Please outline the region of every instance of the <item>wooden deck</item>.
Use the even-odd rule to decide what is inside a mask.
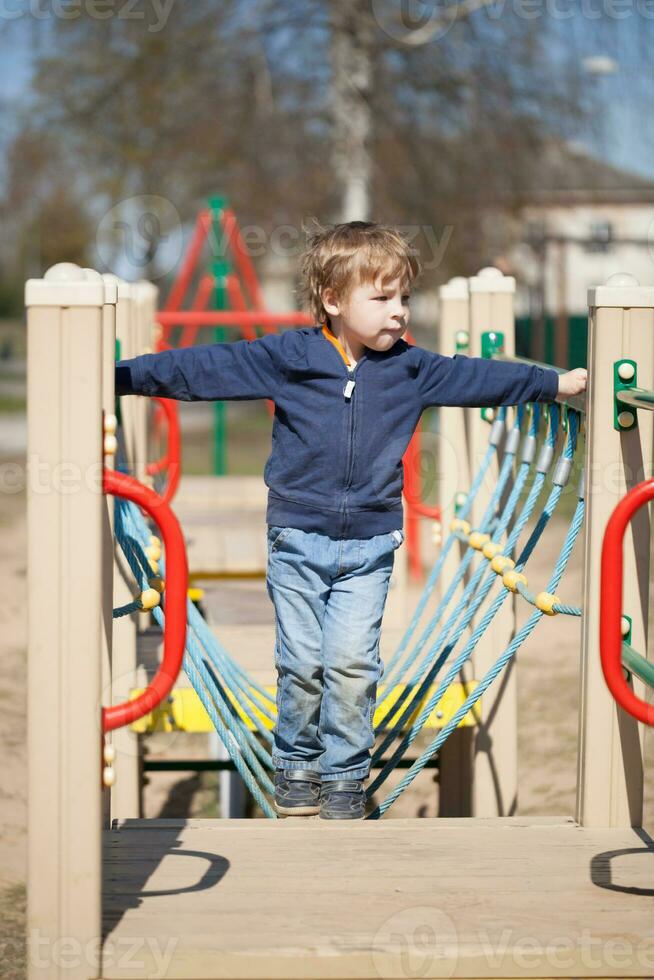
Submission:
[[[582,829],[569,817],[395,820],[332,823],[315,818],[283,820],[125,820],[105,833],[103,915],[106,935],[101,975],[106,980],[121,978],[266,978],[549,977],[652,977],[654,973],[654,841],[640,829]]]

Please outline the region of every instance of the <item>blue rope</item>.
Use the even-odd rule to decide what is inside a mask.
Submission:
[[[215,666],[226,678],[230,687],[240,688],[246,697],[251,693],[245,688],[239,678],[232,676],[229,659],[221,657],[216,639],[190,599],[187,603],[187,616],[189,625],[198,634],[198,638],[206,653]],[[132,505],[126,505],[125,514],[130,527],[143,543],[149,539],[149,531],[138,510]],[[272,742],[273,737],[271,733],[251,710],[248,704],[239,702],[240,705],[266,740]],[[221,692],[227,705],[234,712],[234,707],[228,699],[222,686]],[[266,706],[262,705],[262,710],[271,716]],[[258,744],[255,739],[252,744],[258,749]],[[216,677],[216,684],[220,683]]]
[[[373,754],[374,761],[380,761],[394,739],[394,730],[401,728],[426,692],[436,674],[449,655],[451,646],[430,666],[432,659],[447,639],[454,624],[467,608],[468,612],[457,633],[457,639],[467,626],[475,611],[494,581],[495,575],[486,559],[482,555],[482,561],[464,591],[459,601],[441,629],[430,649],[426,653],[422,663],[414,673],[407,686],[384,720],[383,729],[387,730],[393,720],[391,733]],[[530,468],[530,462],[523,462],[504,510],[496,524],[491,540],[495,542],[502,537],[517,505]],[[533,509],[538,493],[532,492],[503,552],[508,553]],[[537,432],[538,416],[534,415],[526,438],[534,438]],[[489,577],[484,591],[479,589],[479,583],[485,574]],[[476,549],[469,547],[468,555],[471,561]],[[430,629],[425,630],[425,634],[433,632],[434,625],[430,624]],[[399,718],[397,712],[405,704]],[[381,724],[376,731],[382,730]],[[468,607],[472,599],[473,605]]]
[[[465,716],[472,708],[512,657],[531,633],[544,613],[537,609],[516,635],[507,648],[485,675],[474,690],[430,744],[416,760],[387,798],[368,815],[367,819],[379,819],[406,789]],[[553,590],[560,580],[583,522],[584,512],[584,501],[580,499],[547,590]],[[505,588],[505,592],[497,597],[457,662],[464,660],[463,653],[469,653],[510,591]],[[449,675],[450,679],[456,674],[454,665]]]
[[[461,612],[466,612],[453,638],[431,669],[427,678],[416,693],[416,697],[422,697],[440,668],[447,659],[496,580],[496,576],[488,563],[482,562],[457,607],[425,658],[425,665],[441,647],[443,641],[447,639],[451,626]],[[544,479],[545,474],[538,474],[542,480],[535,481],[520,518],[515,525],[504,550],[507,554],[511,552],[530,516]],[[404,741],[370,786],[368,791],[373,793],[386,778],[394,765],[415,738],[417,730],[406,746]],[[392,731],[372,756],[375,761],[381,759],[396,736]],[[566,443],[564,453],[573,453],[575,441],[575,432],[573,427]],[[394,728],[400,728],[411,712],[413,706],[408,704]],[[536,540],[542,535],[545,525],[541,518],[534,533]],[[488,576],[487,582],[479,589],[479,582],[485,572]],[[550,439],[556,439],[556,430],[551,430]],[[472,603],[466,610],[467,602],[472,596]],[[420,702],[412,697],[416,705]],[[428,703],[432,703],[433,695]],[[432,707],[438,702],[434,701]]]
[[[186,649],[183,665],[197,693],[244,781],[259,806],[268,817],[276,819],[277,815],[261,790],[262,785],[272,794],[275,788],[255,755],[254,747],[248,744],[249,737],[253,737],[249,730],[242,728],[234,717],[230,717],[233,706],[225,699],[221,709],[227,712],[227,718],[222,714],[216,702],[223,697],[220,688],[210,676],[204,662],[203,651],[192,630],[187,630]],[[139,562],[128,551],[137,551],[140,546],[133,538],[129,539],[123,532],[123,523],[125,519],[135,526],[134,516],[143,521],[135,506],[117,497],[115,528],[117,538],[122,548],[124,543],[131,541],[127,548],[126,557],[137,579],[144,574]],[[164,614],[160,607],[156,607],[151,611],[157,623],[163,628]],[[265,751],[259,746],[259,751]]]
[[[369,798],[385,780],[398,761],[415,739],[436,705],[468,659],[509,592],[503,584],[502,591],[496,598],[473,633],[468,642],[428,701],[394,753],[367,791]],[[484,684],[483,680],[455,714],[456,724],[447,723],[431,744],[430,749],[436,751],[499,672],[520,644],[529,634],[543,613],[537,609],[538,616],[529,630],[518,634],[522,638],[516,647],[510,646],[511,655],[505,658],[507,651],[499,659],[497,663],[486,676],[489,680]],[[584,503],[582,498],[579,502],[554,571],[549,588],[553,588],[563,574],[583,519]],[[516,565],[517,570],[522,568],[552,516],[563,490],[562,485],[554,485],[543,512],[547,519],[540,519]],[[372,813],[369,818],[380,816],[412,781],[430,757],[425,749],[425,759],[417,769],[417,760],[385,802]],[[573,415],[565,451],[570,459],[576,443],[576,421]]]
[[[394,707],[392,711],[393,728],[372,756],[375,762],[381,760],[396,737],[395,730],[400,729],[418,704],[468,625],[496,578],[485,556],[466,587],[462,596],[426,654],[422,665],[414,675],[411,683],[416,684],[424,677],[420,685],[409,690],[409,699],[399,718]],[[545,473],[538,473],[522,511],[503,550],[505,554],[510,554],[533,510],[545,477]],[[529,471],[530,464],[525,462],[521,466],[521,470],[495,536],[500,537],[514,509]],[[450,645],[444,649],[436,661],[429,667],[431,661],[447,640],[454,624],[462,616],[461,622]],[[533,418],[528,436],[534,435],[538,420]],[[552,428],[549,435],[550,446],[554,444],[556,437],[556,429]],[[381,772],[371,788],[373,792],[383,779]],[[488,581],[480,588],[479,584],[485,574]]]
[[[439,557],[427,581],[415,611],[397,649],[384,669],[384,678],[390,676],[405,650],[441,574],[448,554],[456,538],[450,533],[444,544]],[[471,486],[466,500],[459,513],[460,519],[465,519],[469,513],[485,475],[496,452],[498,447],[490,443],[484,457]],[[501,407],[497,420],[504,422],[506,415],[506,408]]]
[[[413,650],[402,665],[402,671],[404,675],[412,665],[420,653],[450,602],[466,573],[476,553],[474,549],[469,548],[458,568],[445,594],[442,598]],[[515,452],[505,454],[495,489],[480,523],[480,529],[487,533],[487,526],[494,516],[506,484],[511,473],[515,456]],[[396,654],[385,671],[381,679],[388,683],[387,679],[391,671],[391,664],[398,659]],[[522,420],[522,413],[520,410],[513,428],[519,430]],[[377,708],[384,701],[380,696],[377,701]]]

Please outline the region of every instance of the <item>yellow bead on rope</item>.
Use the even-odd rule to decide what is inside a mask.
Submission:
[[[515,561],[508,556],[502,554],[498,554],[491,560],[491,568],[498,574],[504,574],[504,572],[515,567]]]
[[[557,611],[553,609],[553,605],[562,603],[560,597],[555,594],[553,594],[543,591],[536,595],[535,600],[535,604],[538,609],[547,615],[552,616],[557,614]]]
[[[502,546],[498,543],[490,541],[482,547],[482,552],[486,558],[491,559],[495,557],[502,549]]]
[[[521,573],[513,570],[509,570],[503,574],[502,580],[505,587],[513,592],[517,592],[518,583],[524,584],[525,588],[528,584],[527,577]]]
[[[140,597],[141,611],[148,611],[159,605],[160,601],[160,593],[153,588],[148,588],[142,592]]]
[[[462,519],[458,518],[454,518],[450,524],[450,530],[453,532],[460,531],[467,535],[469,534],[471,529],[470,524],[466,521]]]
[[[490,541],[490,535],[478,531],[474,531],[469,534],[468,541],[469,546],[476,550],[481,550],[486,543]]]

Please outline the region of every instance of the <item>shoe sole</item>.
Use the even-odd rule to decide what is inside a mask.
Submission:
[[[328,814],[324,812],[320,812],[320,819],[337,820],[349,820],[364,819],[364,814],[359,815],[357,814],[352,814],[348,815],[340,814],[336,815],[332,814]]]
[[[319,806],[313,805],[285,807],[274,802],[273,806],[275,811],[280,815],[285,816],[306,816],[315,815],[320,812]]]
[[[364,815],[362,814],[354,813],[347,817],[340,813],[337,817],[329,815],[325,813],[320,813],[320,820],[364,820]]]

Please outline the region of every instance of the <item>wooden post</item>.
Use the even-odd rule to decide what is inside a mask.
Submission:
[[[439,483],[439,499],[442,515],[442,539],[447,538],[457,505],[465,499],[472,480],[468,442],[467,409],[442,405],[439,409],[438,473]],[[440,817],[462,817],[471,815],[472,751],[473,728],[460,727],[451,733],[439,752],[439,803],[438,812]],[[443,355],[469,354],[469,297],[468,280],[463,277],[456,277],[440,287],[439,350]],[[447,555],[438,587],[440,597],[454,577],[466,548],[456,541]],[[447,616],[461,596],[465,583],[463,582],[454,595],[444,616]],[[467,630],[459,642],[464,643],[469,634]],[[459,677],[462,682],[466,679],[462,670]]]
[[[140,280],[131,286],[134,305],[135,325],[135,351],[137,355],[154,352],[155,347],[155,336],[158,290],[155,285],[145,280]],[[136,464],[139,471],[138,479],[152,488],[155,481],[145,472],[149,456],[149,426],[148,421],[149,399],[137,397],[135,409],[138,417],[137,429],[138,435]]]
[[[116,283],[118,292],[116,315],[116,332],[121,358],[131,358],[146,352],[146,348],[151,349],[151,341],[148,345],[144,340],[139,307],[137,298],[139,290],[138,284],[128,283],[111,274],[105,274],[104,279]],[[121,405],[123,428],[127,461],[131,473],[140,480],[145,476],[146,458],[145,440],[146,436],[147,400],[142,398],[128,398]]]
[[[466,410],[460,407],[439,406],[439,501],[441,509],[443,538],[448,536],[451,521],[454,517],[458,498],[464,499],[471,484],[472,476],[470,468],[466,419]],[[450,357],[458,353],[467,355],[469,351],[469,302],[468,281],[463,277],[457,277],[440,287],[440,353]],[[463,548],[462,544],[459,548],[452,548],[446,560],[441,580],[444,584],[451,582],[460,563]]]
[[[139,735],[126,726],[112,732],[112,741],[115,752],[115,783],[111,791],[111,818],[138,818],[140,812]],[[118,618],[113,624],[111,697],[106,699],[107,703],[120,703],[129,699],[130,690],[137,686],[137,642],[139,627],[139,612]],[[134,299],[134,286],[108,273],[104,279],[115,283],[117,288],[116,333],[121,358],[133,357],[140,353],[141,343],[136,330],[137,320]],[[139,402],[146,403],[144,398],[128,397],[121,399],[122,428],[128,466],[134,475],[144,472],[145,458],[143,446],[144,438],[145,405],[139,406]],[[133,600],[135,591],[133,575],[119,547],[115,546],[113,606],[122,606]]]
[[[489,688],[482,701],[482,721],[475,731],[473,751],[473,777],[472,797],[473,815],[481,817],[508,816],[517,814],[517,695],[515,669],[513,659],[504,670],[502,680]],[[469,281],[470,297],[470,355],[479,357],[482,353],[482,335],[490,330],[504,334],[504,352],[509,355],[515,354],[514,298],[516,281],[493,268],[485,268]],[[485,634],[480,640],[472,656],[472,677],[481,678],[507,647],[514,633],[515,619],[513,597],[508,597]],[[489,423],[482,419],[480,409],[470,409],[471,474],[476,472],[488,447]],[[497,456],[492,462],[473,504],[470,521],[472,527],[477,528],[496,485],[499,469]],[[510,409],[507,413],[507,426],[513,423]]]
[[[116,311],[117,289],[114,282],[106,282],[101,274],[91,269],[84,269],[87,279],[101,282],[105,292],[105,301],[102,312],[102,351],[101,356],[103,431],[104,439],[103,454],[105,466],[115,467],[116,436],[117,422],[115,413],[114,374],[116,334]],[[111,702],[112,667],[114,566],[113,556],[114,538],[114,499],[107,494],[104,498],[102,540],[102,584],[101,591],[102,613],[101,648],[101,687],[103,704]],[[102,820],[105,827],[110,826],[111,812],[111,789],[106,786],[102,799]]]
[[[28,328],[28,599],[29,648],[28,665],[28,977],[32,980],[46,976],[51,980],[86,980],[98,974],[85,951],[99,946],[101,934],[100,880],[101,858],[101,636],[102,542],[106,511],[102,491],[102,376],[103,308],[110,295],[104,284],[70,263],[62,263],[49,270],[43,280],[28,280],[25,291]],[[62,943],[69,954],[61,956]]]
[[[587,506],[585,524],[578,769],[576,820],[586,827],[643,826],[643,726],[617,706],[605,683],[599,658],[599,597],[601,545],[607,521],[617,502],[636,484],[651,476],[653,423],[651,412],[637,410],[638,426],[623,432],[614,429],[614,363],[624,357],[636,361],[638,387],[654,389],[654,287],[640,287],[632,276],[619,275],[589,292],[589,323],[585,482]],[[632,621],[632,645],[645,656],[647,652],[651,524],[648,510],[644,507],[634,518],[624,544],[624,612]],[[645,700],[645,684],[633,676],[634,693]]]

